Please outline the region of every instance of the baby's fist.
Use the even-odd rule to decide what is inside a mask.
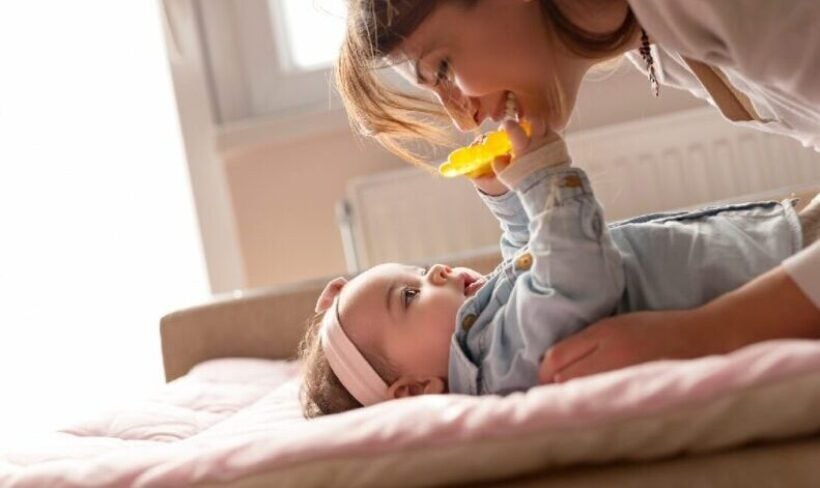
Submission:
[[[510,164],[511,155],[503,155],[495,158],[492,164],[492,172],[471,179],[474,185],[482,192],[491,196],[499,196],[505,194],[509,189],[498,179],[496,175]]]
[[[502,125],[510,140],[512,147],[512,154],[514,158],[519,158],[545,145],[560,139],[560,136],[542,122],[533,122],[531,133],[529,136],[520,123],[512,119],[505,119]]]

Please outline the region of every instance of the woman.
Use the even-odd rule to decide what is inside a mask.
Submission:
[[[597,64],[625,53],[649,73],[649,89],[656,94],[661,83],[684,88],[707,100],[730,121],[784,134],[820,151],[820,4],[815,0],[772,2],[768,0],[576,0],[350,0],[348,32],[337,66],[337,82],[353,122],[388,148],[412,161],[416,157],[401,144],[410,137],[441,142],[441,131],[430,125],[430,118],[440,112],[425,100],[395,91],[380,81],[377,71],[380,66],[394,66],[421,87],[435,94],[453,124],[465,131],[474,129],[487,119],[501,121],[510,103],[519,115],[532,123],[535,140],[567,125],[584,74]],[[754,281],[695,310],[639,313],[607,319],[547,350],[540,374],[542,382],[559,381],[659,358],[685,358],[730,351],[750,343],[778,337],[820,337],[820,245],[815,244]]]

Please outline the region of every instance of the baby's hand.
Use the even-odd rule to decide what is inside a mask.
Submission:
[[[532,127],[531,136],[527,135],[523,128],[518,122],[513,119],[506,119],[502,124],[502,128],[506,131],[512,145],[513,164],[516,159],[536,150],[545,145],[560,139],[559,135],[543,123],[533,122]]]
[[[509,189],[495,176],[501,171],[509,165],[511,159],[511,155],[504,155],[496,158],[492,165],[493,172],[471,179],[474,185],[482,192],[491,196],[499,196],[505,194]]]
[[[499,196],[505,194],[509,189],[495,176],[504,170],[518,158],[560,138],[558,134],[548,128],[534,124],[532,137],[527,134],[518,122],[512,119],[508,119],[503,122],[502,127],[507,133],[512,145],[512,155],[498,156],[492,164],[493,172],[476,178],[471,179],[472,183],[484,193],[493,196]]]

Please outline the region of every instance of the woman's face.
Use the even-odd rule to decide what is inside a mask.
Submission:
[[[533,124],[536,135],[547,126],[558,131],[565,126],[583,76],[591,63],[569,53],[550,37],[538,1],[512,0],[480,0],[469,7],[461,1],[443,1],[402,44],[389,56],[391,61],[398,62],[399,70],[420,86],[435,93],[456,126],[463,131],[473,130],[488,119],[498,122],[504,118],[507,101],[512,94],[519,115]]]

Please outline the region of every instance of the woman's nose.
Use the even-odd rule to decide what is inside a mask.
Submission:
[[[447,283],[449,277],[453,270],[448,266],[440,264],[437,264],[430,267],[427,274],[428,279],[434,284],[439,285]]]

